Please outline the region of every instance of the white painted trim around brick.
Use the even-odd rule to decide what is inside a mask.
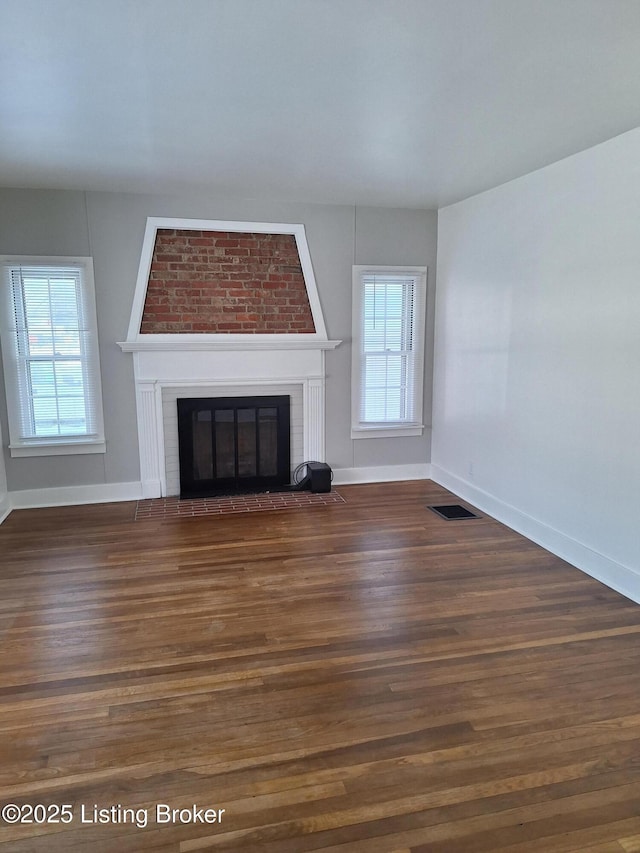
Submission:
[[[327,341],[327,333],[306,236],[305,225],[298,224],[191,219],[148,217],[145,230],[127,338],[128,344],[150,336],[140,334],[140,330],[156,238],[158,229],[217,231],[249,233],[286,234],[294,236],[297,248],[316,333],[310,337],[318,340]],[[226,335],[212,334],[203,334],[199,336],[200,341],[224,339]],[[256,337],[247,333],[246,338]]]

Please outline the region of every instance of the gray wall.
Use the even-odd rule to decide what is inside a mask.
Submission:
[[[0,452],[0,518],[1,520],[6,509],[8,509],[7,500],[7,483],[5,466],[4,455]],[[0,444],[2,441],[2,431],[0,427]]]
[[[437,230],[436,211],[382,209],[345,206],[308,205],[206,196],[168,196],[23,190],[0,190],[0,254],[51,255],[91,255],[94,261],[107,446],[106,455],[94,455],[11,459],[5,448],[8,485],[11,491],[73,485],[126,482],[138,479],[139,475],[132,355],[122,353],[116,342],[126,337],[146,218],[154,216],[304,223],[329,337],[345,342],[336,350],[327,354],[327,461],[335,468],[429,462],[430,456],[430,428],[421,438],[350,440],[351,300],[351,268],[354,263],[428,265],[430,278],[427,350],[425,372],[425,424],[431,424],[431,388],[433,341],[433,308]],[[0,389],[0,426],[7,442],[8,431],[4,387]]]

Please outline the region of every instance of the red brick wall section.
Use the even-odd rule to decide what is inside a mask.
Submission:
[[[157,233],[140,333],[314,333],[315,329],[294,236],[287,234],[275,234],[159,229]]]

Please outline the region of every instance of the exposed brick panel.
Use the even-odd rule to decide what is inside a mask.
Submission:
[[[314,333],[315,330],[294,235],[160,229],[157,232],[140,332],[144,334],[161,333]]]

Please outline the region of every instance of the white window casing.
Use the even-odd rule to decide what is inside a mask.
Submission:
[[[2,350],[9,422],[11,456],[32,456],[92,453],[104,453],[105,446],[92,258],[72,257],[4,257],[0,311]]]
[[[422,423],[427,267],[353,266],[352,414],[351,438],[395,437],[422,435],[424,427]]]

